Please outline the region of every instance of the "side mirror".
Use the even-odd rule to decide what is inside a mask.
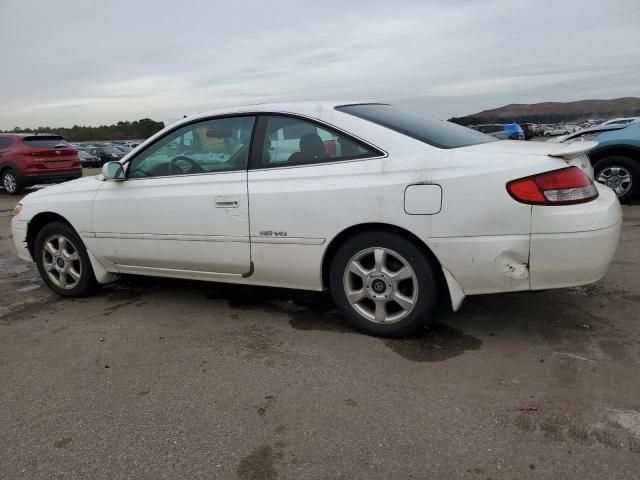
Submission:
[[[125,178],[123,165],[119,162],[113,161],[104,164],[102,168],[102,174],[105,180],[121,181]]]

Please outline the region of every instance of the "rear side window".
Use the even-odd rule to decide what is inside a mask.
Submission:
[[[262,145],[261,152],[261,158],[259,168],[312,164],[375,157],[383,154],[355,140],[316,123],[298,118],[283,116],[260,116],[256,141]]]
[[[4,137],[0,137],[0,150],[3,149],[7,148],[8,146],[12,144],[12,140],[8,138]]]
[[[403,134],[438,148],[449,149],[496,141],[497,139],[479,132],[450,122],[438,120],[434,118],[416,113],[398,109],[389,105],[381,104],[360,104],[339,106],[335,109],[375,123]]]
[[[22,138],[22,141],[25,145],[31,148],[44,149],[48,149],[64,147],[69,147],[69,144],[65,142],[63,138],[59,136],[30,136]]]

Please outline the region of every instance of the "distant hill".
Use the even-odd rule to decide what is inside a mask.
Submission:
[[[617,117],[640,116],[640,97],[625,97],[616,99],[604,100],[585,100],[570,102],[548,102],[532,104],[511,104],[499,108],[487,110],[463,117],[455,117],[450,120],[463,125],[491,123],[527,122],[538,123],[557,123],[565,121],[580,121],[590,119],[609,119]]]

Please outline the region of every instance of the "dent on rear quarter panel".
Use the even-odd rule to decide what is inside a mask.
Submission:
[[[530,289],[529,272],[529,250],[530,240],[529,235],[505,235],[503,236],[489,236],[446,238],[433,239],[430,243],[430,247],[444,268],[451,273],[466,295],[528,290]]]
[[[496,267],[507,277],[516,280],[529,279],[529,270],[528,255],[525,260],[524,256],[515,251],[507,250],[500,253],[496,258]]]

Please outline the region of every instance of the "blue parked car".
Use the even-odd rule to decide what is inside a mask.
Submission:
[[[520,125],[514,122],[514,123],[504,125],[504,128],[508,135],[508,138],[514,140],[525,140],[525,135],[524,131]]]
[[[472,128],[481,132],[502,140],[512,139],[513,140],[525,140],[525,135],[524,131],[519,124],[515,123],[509,124],[491,124],[472,126]]]
[[[622,203],[629,201],[640,192],[640,123],[633,123],[626,125],[612,125],[589,128],[575,133],[561,141],[565,142],[579,140],[594,140],[598,142],[598,146],[589,152],[589,156],[594,169],[595,180],[610,187],[615,192]]]

